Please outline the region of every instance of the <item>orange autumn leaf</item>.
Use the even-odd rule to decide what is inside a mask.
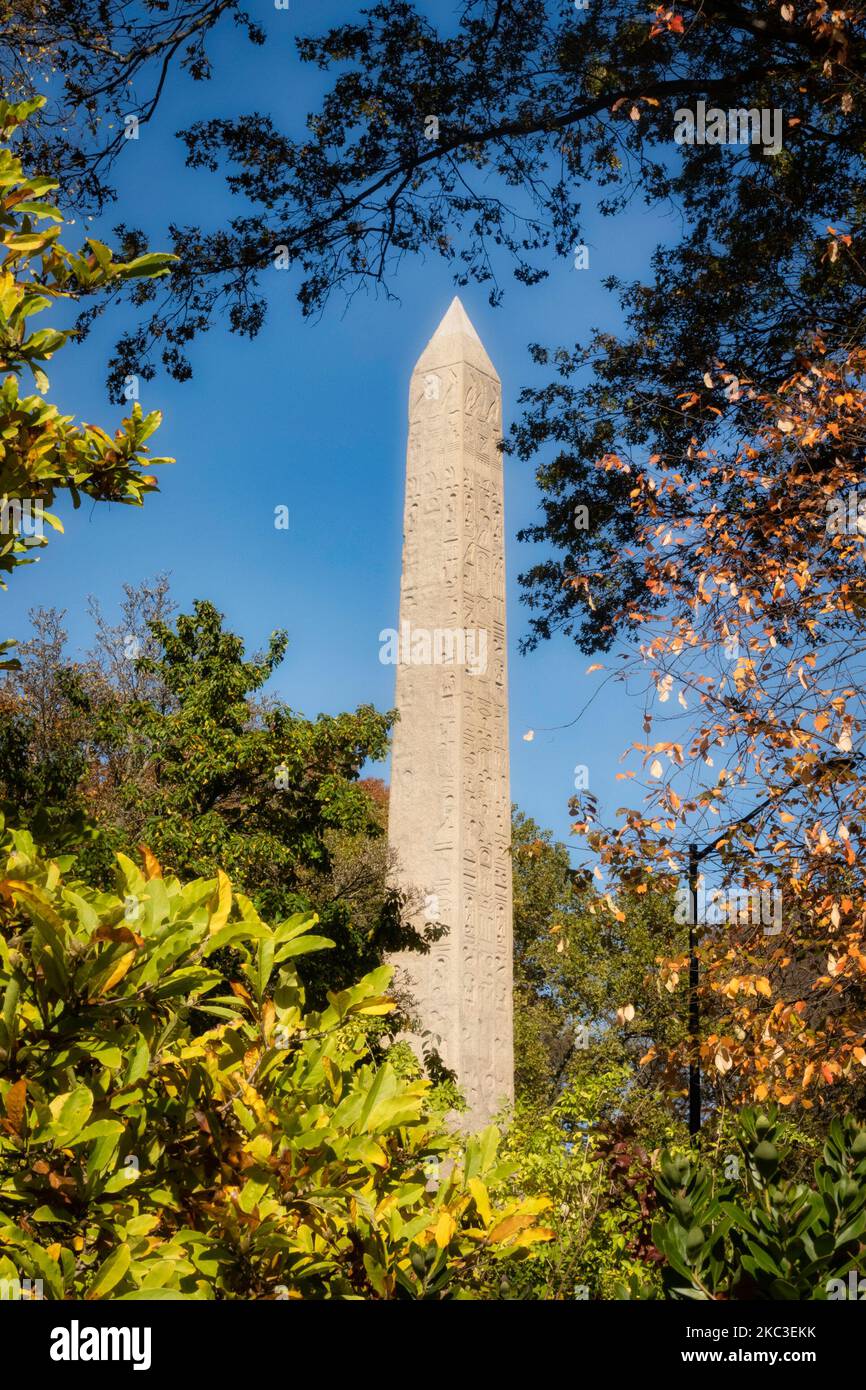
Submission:
[[[162,869],[160,864],[149,848],[143,843],[139,848],[143,858],[145,870],[145,879],[162,878]]]
[[[27,1083],[26,1078],[20,1078],[7,1091],[5,1099],[5,1108],[6,1118],[13,1131],[20,1136],[22,1132],[24,1119]]]

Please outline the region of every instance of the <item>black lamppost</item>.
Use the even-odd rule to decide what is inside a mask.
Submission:
[[[698,864],[707,852],[700,854],[696,843],[691,842],[689,846],[689,890],[690,894],[689,939],[688,1021],[689,1047],[688,1123],[690,1136],[694,1140],[701,1128],[701,1078],[699,1045],[700,1019],[698,989],[699,979],[699,965],[697,951],[698,887]]]
[[[695,1140],[701,1129],[701,1108],[702,1104],[700,1054],[699,963],[697,950],[698,938],[698,867],[701,861],[715,852],[732,831],[754,819],[760,812],[786,795],[797,782],[792,782],[778,793],[768,798],[747,814],[730,823],[713,841],[700,850],[695,842],[689,843],[689,862],[688,875],[690,899],[689,932],[688,1032],[689,1044],[688,1126],[691,1139]]]

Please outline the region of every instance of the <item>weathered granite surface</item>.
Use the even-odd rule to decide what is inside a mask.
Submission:
[[[504,1100],[513,1099],[512,914],[502,456],[496,447],[502,430],[500,380],[459,299],[455,298],[417,363],[411,378],[396,697],[400,717],[393,743],[389,823],[399,883],[420,891],[426,903],[419,916],[445,924],[449,931],[426,958],[406,953],[394,957],[417,1000],[420,1026],[438,1036],[441,1057],[456,1073],[470,1106],[466,1128],[484,1125]]]

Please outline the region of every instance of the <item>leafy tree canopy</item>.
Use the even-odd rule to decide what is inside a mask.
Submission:
[[[116,197],[111,181],[111,169],[128,136],[127,116],[143,127],[154,115],[169,75],[179,71],[200,83],[213,75],[207,44],[218,21],[228,18],[257,45],[265,41],[263,32],[234,0],[120,0],[112,4],[95,5],[89,0],[65,0],[60,6],[4,0],[0,7],[0,83],[7,94],[24,99],[50,80],[50,94],[37,117],[22,134],[21,151],[27,163],[59,179],[65,204],[94,213]]]
[[[606,909],[589,876],[571,869],[566,845],[558,843],[531,818],[518,812],[514,819],[513,842],[516,1091],[526,1104],[552,1104],[567,1085],[620,1067],[645,1093],[661,1092],[667,1084],[660,1066],[638,1066],[643,1057],[679,1042],[684,1032],[684,1010],[672,1008],[670,995],[658,986],[658,958],[683,946],[684,928],[675,922],[672,898],[662,892],[619,898],[616,917]],[[671,1113],[677,1108],[673,1097],[682,1086],[682,1072],[677,1086],[667,1090]],[[625,1082],[613,1111],[629,1106]]]
[[[163,297],[146,284],[132,292],[147,316],[122,339],[110,372],[115,392],[129,372],[148,373],[157,344],[175,375],[189,375],[188,344],[225,309],[234,332],[256,334],[275,283],[275,256],[300,269],[303,311],[317,313],[335,288],[351,294],[363,284],[389,289],[403,256],[434,252],[454,267],[456,281],[487,283],[496,302],[507,260],[527,284],[568,265],[583,235],[581,204],[590,197],[604,213],[628,217],[635,199],[678,213],[679,237],[656,253],[647,279],[610,278],[626,318],[623,334],[593,333],[583,343],[534,349],[537,361],[556,370],[553,382],[526,392],[527,411],[512,444],[525,459],[538,457],[544,516],[524,537],[553,543],[554,551],[524,575],[531,644],[563,628],[586,650],[610,646],[641,583],[639,557],[620,567],[590,607],[572,576],[588,568],[599,573],[634,540],[626,477],[594,467],[611,448],[638,449],[690,465],[689,448],[711,437],[715,416],[675,408],[718,363],[729,374],[727,426],[747,430],[756,419],[748,393],[729,388],[731,380],[779,384],[797,364],[809,331],[820,328],[830,351],[862,341],[864,277],[858,250],[863,212],[863,16],[813,0],[802,5],[685,0],[680,7],[639,12],[622,0],[591,0],[586,10],[553,0],[473,0],[451,21],[435,22],[408,3],[373,5],[361,18],[297,41],[299,58],[331,77],[333,83],[301,134],[286,131],[263,112],[202,120],[183,133],[190,167],[221,172],[243,204],[227,226],[171,228],[178,265]],[[31,57],[82,73],[95,112],[123,67],[163,62],[162,81],[179,52],[195,77],[208,73],[201,44],[228,4],[176,5],[163,15],[129,4],[114,11],[112,44],[92,27],[56,22]],[[700,101],[734,112],[779,112],[781,147],[774,154],[755,144],[677,144],[677,112]],[[49,127],[45,153],[63,163],[72,141],[89,168],[102,147],[89,136]],[[86,75],[108,46],[114,63],[101,91]],[[143,249],[142,235],[127,227],[118,230],[129,253]],[[574,505],[587,506],[592,525],[575,530]],[[841,256],[828,224],[852,239]]]
[[[224,868],[263,912],[273,917],[315,907],[336,942],[336,950],[303,966],[308,985],[321,991],[341,986],[390,950],[424,947],[427,941],[404,922],[404,897],[387,885],[388,856],[383,807],[358,778],[365,761],[384,759],[394,716],[363,706],[353,713],[306,719],[261,689],[283,660],[287,634],[273,633],[265,653],[247,659],[242,640],[224,628],[222,615],[206,600],[173,619],[165,580],[134,590],[127,585],[122,624],[113,628],[95,607],[98,647],[84,663],[68,660],[60,614],[35,613],[36,636],[22,647],[22,669],[7,676],[0,719],[0,787],[7,810],[35,829],[54,852],[76,847],[82,869],[107,883],[115,849],[131,852],[144,843],[166,868],[186,876],[209,876]]]
[[[646,279],[610,278],[626,319],[621,335],[595,331],[582,343],[534,349],[538,363],[555,368],[555,380],[526,392],[527,412],[511,443],[523,458],[538,458],[544,516],[524,536],[553,544],[553,551],[523,576],[531,615],[529,645],[563,628],[586,650],[610,646],[642,581],[639,557],[619,567],[590,605],[574,574],[601,571],[635,539],[626,477],[594,466],[614,446],[684,461],[712,435],[717,416],[677,408],[719,364],[729,377],[706,391],[728,392],[727,427],[747,431],[756,420],[752,402],[730,382],[779,384],[797,364],[809,332],[820,327],[829,351],[862,341],[864,276],[858,251],[863,213],[863,15],[813,0],[802,5],[685,0],[681,6],[640,12],[622,0],[591,0],[585,11],[555,0],[475,0],[443,24],[404,2],[373,5],[361,18],[297,41],[299,58],[324,73],[332,84],[301,133],[286,131],[266,112],[204,119],[183,133],[190,167],[225,174],[241,203],[228,225],[171,228],[178,267],[162,297],[146,284],[132,293],[147,315],[123,339],[110,367],[115,392],[129,372],[148,373],[156,346],[175,375],[189,375],[188,344],[225,309],[234,332],[256,334],[275,284],[275,256],[300,270],[302,309],[317,313],[335,288],[350,295],[366,284],[389,291],[403,256],[435,253],[453,266],[457,283],[485,282],[498,302],[506,263],[527,284],[568,267],[583,233],[582,204],[590,197],[605,214],[628,216],[636,199],[677,213],[678,238],[657,252]],[[169,56],[191,41],[193,75],[205,75],[198,46],[224,6],[177,6],[142,30],[134,6],[120,6],[113,21],[138,65]],[[773,154],[756,144],[677,144],[677,112],[700,101],[725,111],[779,113],[781,147]],[[74,70],[93,30],[56,27],[45,50]],[[140,233],[120,228],[128,252],[144,248]],[[587,506],[592,524],[576,531],[574,505]],[[77,135],[85,162],[96,156],[87,139]],[[843,255],[828,225],[850,238]]]

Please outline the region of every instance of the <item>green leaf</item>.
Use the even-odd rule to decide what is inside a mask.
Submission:
[[[63,1299],[63,1280],[59,1264],[53,1259],[39,1246],[34,1243],[30,1243],[27,1248],[28,1257],[36,1268],[40,1277],[44,1280],[54,1299]]]
[[[117,1137],[123,1133],[125,1127],[120,1121],[108,1119],[102,1119],[87,1125],[72,1139],[67,1141],[68,1146],[72,1147],[98,1139]]]
[[[191,1294],[172,1289],[162,1288],[142,1288],[118,1296],[116,1301],[199,1301],[206,1300],[207,1296],[204,1292],[199,1291]]]
[[[758,1268],[774,1276],[781,1277],[782,1272],[764,1249],[749,1239],[747,1245],[751,1259],[744,1257],[743,1261],[744,1267],[749,1268],[751,1261]]]
[[[87,1086],[81,1085],[72,1092],[55,1097],[50,1106],[53,1122],[49,1128],[49,1133],[61,1147],[69,1143],[80,1131],[87,1122],[93,1107],[93,1095]]]
[[[149,277],[157,277],[168,273],[173,263],[179,257],[166,253],[148,253],[122,265],[120,272],[123,279]]]
[[[370,1119],[377,1103],[390,1097],[397,1088],[397,1078],[390,1064],[386,1062],[379,1068],[369,1089],[358,1120],[358,1127],[363,1130],[371,1128]]]
[[[28,1216],[31,1222],[48,1223],[73,1224],[73,1219],[65,1209],[58,1207],[42,1204]]]
[[[128,1245],[122,1244],[102,1263],[85,1296],[89,1300],[94,1300],[102,1298],[116,1286],[125,1275],[130,1266],[131,1260],[131,1253]]]
[[[99,265],[103,269],[107,269],[112,263],[112,252],[105,244],[90,236],[87,241]]]
[[[297,938],[280,947],[274,958],[274,964],[278,964],[289,958],[321,950],[334,948],[335,944],[333,940],[322,936],[310,935]]]
[[[866,1230],[866,1211],[861,1211],[836,1237],[835,1244],[835,1248],[838,1249],[849,1242],[861,1236]]]
[[[133,1053],[129,1061],[122,1083],[124,1088],[131,1085],[146,1075],[150,1062],[150,1051],[145,1037],[140,1037],[137,1042]]]

